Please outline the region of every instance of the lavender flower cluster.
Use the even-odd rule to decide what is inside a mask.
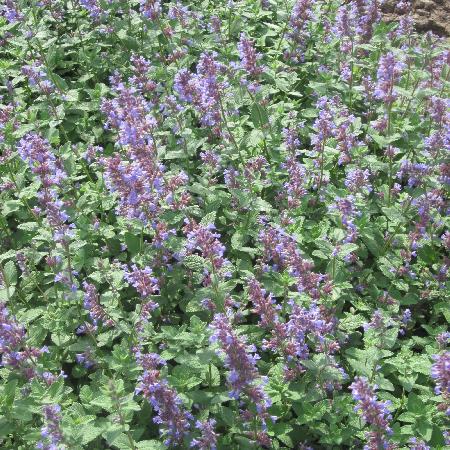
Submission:
[[[235,334],[229,319],[225,314],[216,314],[210,326],[212,331],[211,341],[219,343],[221,353],[225,358],[224,365],[230,370],[227,379],[231,389],[229,393],[231,398],[239,400],[243,394],[248,398],[248,402],[256,407],[256,416],[260,421],[264,431],[266,427],[266,422],[268,418],[272,419],[267,411],[271,404],[270,399],[264,391],[263,387],[265,380],[259,375],[256,363],[259,357],[254,346],[246,344],[245,338]],[[268,442],[268,437],[263,433],[254,432],[252,437],[261,443]],[[243,412],[244,419],[252,416],[249,410]]]
[[[156,423],[161,425],[164,429],[166,434],[164,443],[168,446],[172,445],[177,446],[182,444],[183,439],[190,427],[190,422],[193,418],[191,414],[183,409],[182,401],[174,389],[169,386],[167,380],[161,378],[160,373],[159,366],[165,365],[165,361],[157,354],[141,354],[140,351],[136,351],[137,362],[143,367],[144,373],[139,377],[136,389],[136,394],[142,394],[150,403],[158,415],[152,420]]]

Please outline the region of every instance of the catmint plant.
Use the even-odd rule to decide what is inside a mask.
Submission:
[[[434,23],[414,23],[423,2],[355,0],[230,1],[130,0],[4,0],[0,6],[0,447],[7,449],[162,449],[166,448],[231,449],[442,449],[449,445],[448,294],[449,289],[450,57],[447,23],[438,24],[444,4],[436,1],[428,11]]]

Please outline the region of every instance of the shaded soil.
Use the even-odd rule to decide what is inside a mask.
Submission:
[[[450,0],[412,0],[412,5],[417,31],[431,31],[441,36],[450,36]],[[399,15],[395,10],[395,6],[398,2],[398,0],[386,0],[382,8],[386,20],[391,21],[397,19]]]

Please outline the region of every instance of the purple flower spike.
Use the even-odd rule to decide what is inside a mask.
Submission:
[[[381,56],[377,73],[377,82],[374,93],[376,98],[382,101],[388,105],[393,103],[397,98],[398,95],[395,89],[395,85],[399,80],[405,66],[401,61],[397,61],[393,53],[391,52]]]
[[[196,427],[201,433],[201,437],[193,439],[190,445],[191,447],[196,448],[200,450],[216,450],[217,446],[217,440],[218,434],[214,430],[216,423],[215,419],[211,419],[203,422],[199,421],[196,422]]]
[[[444,402],[441,409],[446,410],[446,415],[450,415],[450,351],[446,351],[439,355],[434,355],[433,358],[435,362],[432,366],[431,372],[431,376],[436,383],[435,390],[436,395],[442,395]]]
[[[156,354],[142,354],[139,352],[136,353],[137,362],[145,369],[143,375],[138,378],[138,384],[136,389],[136,393],[141,393],[149,402],[157,414],[153,421],[162,427],[162,431],[166,438],[164,442],[166,446],[182,446],[184,437],[187,433],[190,427],[189,421],[193,419],[192,415],[187,411],[184,410],[182,401],[175,390],[169,386],[168,382],[160,376],[159,366],[165,365],[165,361]]]
[[[257,417],[262,421],[263,429],[269,416],[267,409],[272,403],[263,389],[263,381],[256,366],[256,362],[260,357],[255,353],[256,349],[253,345],[247,345],[244,337],[237,336],[232,328],[229,318],[224,314],[216,314],[213,321],[210,326],[212,333],[210,340],[219,344],[221,353],[225,358],[224,362],[225,366],[229,369],[228,380],[231,390],[229,393],[230,397],[237,400],[243,395],[247,396],[251,404],[255,405],[257,413]]]
[[[391,402],[387,401],[383,402],[378,400],[375,391],[376,386],[373,388],[369,386],[367,378],[361,377],[356,377],[354,381],[350,386],[353,398],[358,402],[354,410],[360,413],[365,422],[374,429],[367,434],[368,440],[368,444],[364,448],[368,450],[382,448],[384,449],[393,448],[385,436],[393,434],[389,423],[392,417],[388,408]]]
[[[135,264],[133,264],[130,271],[127,266],[124,266],[124,276],[125,280],[137,290],[141,297],[145,298],[151,295],[157,294],[159,292],[158,279],[152,276],[153,272],[151,268],[147,266],[140,270]]]
[[[60,425],[62,419],[61,414],[61,407],[56,404],[54,405],[45,405],[43,408],[43,412],[45,423],[41,430],[42,441],[38,442],[37,447],[38,449],[47,450],[53,450],[66,448],[63,444],[63,437]]]

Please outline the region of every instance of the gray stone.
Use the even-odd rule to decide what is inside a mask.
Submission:
[[[418,31],[432,31],[441,36],[450,36],[450,0],[412,0],[413,15],[415,20],[415,26]],[[398,0],[386,0],[382,6],[382,10],[384,14],[384,19],[388,21],[398,20],[399,14],[395,12],[395,6],[398,2]]]

